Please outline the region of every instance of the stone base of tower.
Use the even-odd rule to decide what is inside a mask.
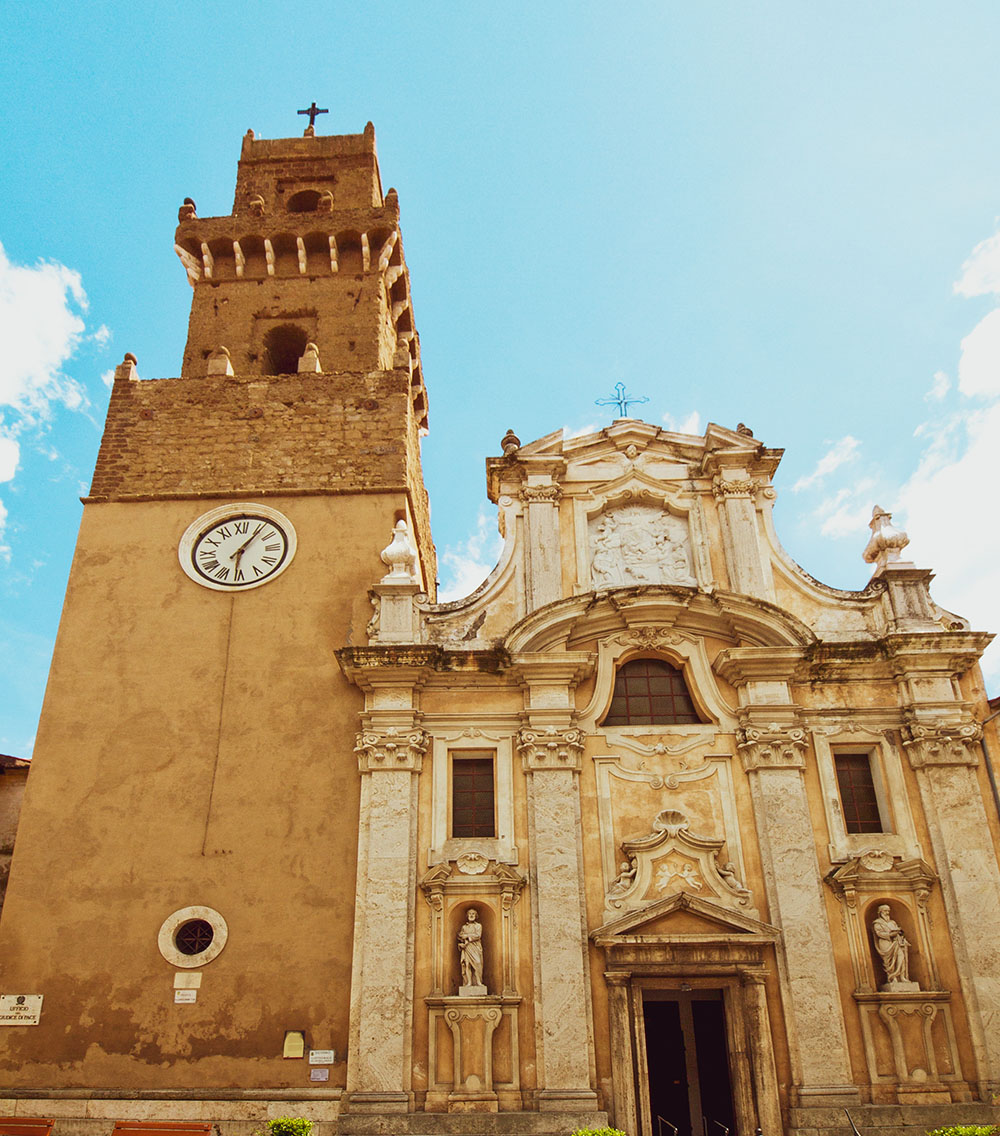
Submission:
[[[604,1111],[467,1113],[341,1113],[342,1089],[326,1090],[217,1091],[202,1095],[190,1091],[134,1093],[127,1090],[56,1090],[0,1097],[0,1124],[4,1119],[44,1117],[55,1120],[52,1136],[109,1136],[116,1121],[175,1122],[207,1122],[215,1125],[219,1136],[249,1136],[262,1129],[268,1120],[280,1116],[302,1116],[314,1121],[313,1136],[563,1136],[577,1129],[607,1127],[608,1115]]]

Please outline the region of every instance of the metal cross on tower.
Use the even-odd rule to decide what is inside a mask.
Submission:
[[[299,110],[296,112],[300,115],[304,114],[309,115],[309,126],[314,127],[315,118],[318,114],[329,113],[328,108],[322,109],[317,107],[314,99],[310,107],[304,110]]]
[[[617,382],[614,388],[615,394],[609,398],[595,400],[595,405],[602,406],[617,406],[621,417],[627,417],[628,408],[629,404],[641,404],[649,401],[648,397],[643,396],[635,397],[626,395],[624,382]]]

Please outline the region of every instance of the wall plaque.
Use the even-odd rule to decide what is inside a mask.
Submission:
[[[43,996],[38,994],[30,995],[18,994],[20,995],[0,995],[0,1026],[31,1025],[39,1025]]]
[[[327,1068],[310,1068],[310,1081],[316,1082],[327,1081],[329,1080],[330,1070]]]
[[[195,1003],[197,999],[197,989],[175,989],[174,994],[174,1003]]]
[[[318,1049],[309,1051],[309,1061],[310,1065],[331,1065],[335,1063],[336,1059],[335,1051],[331,1049]]]

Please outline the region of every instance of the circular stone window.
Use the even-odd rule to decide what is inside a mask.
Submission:
[[[222,951],[228,938],[228,927],[223,917],[215,910],[201,906],[191,906],[176,911],[165,920],[159,930],[157,944],[161,954],[172,965],[182,968],[194,968],[202,966],[214,960]]]

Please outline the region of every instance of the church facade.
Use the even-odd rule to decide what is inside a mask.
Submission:
[[[428,410],[394,190],[383,193],[371,124],[361,135],[243,140],[232,215],[201,219],[192,200],[181,207],[175,245],[194,292],[181,376],[141,381],[131,355],[118,367],[97,467],[85,506],[0,925],[0,1115],[56,1118],[56,1136],[105,1136],[114,1120],[208,1120],[239,1136],[270,1116],[307,1115],[325,1135],[560,1133],[610,1122],[632,1136],[847,1132],[844,1108],[864,1131],[919,1132],[944,1123],[996,1120],[1000,1075],[1000,810],[989,757],[1000,750],[977,661],[990,639],[930,598],[931,572],[902,559],[906,538],[876,509],[867,551],[873,579],[857,593],[828,588],[790,561],[774,533],[772,479],[781,456],[742,426],[685,436],[627,417],[587,437],[504,438],[486,473],[506,544],[497,568],[470,597],[440,604],[419,445]]]

